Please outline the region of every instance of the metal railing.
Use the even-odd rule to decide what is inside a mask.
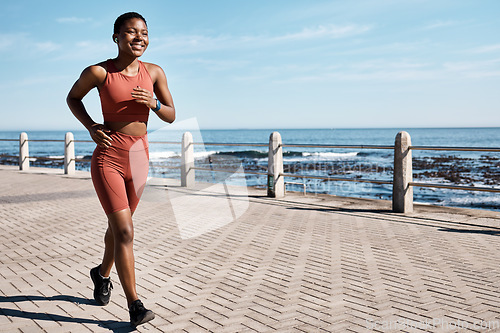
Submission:
[[[438,188],[459,190],[474,191],[489,192],[496,193],[500,193],[500,188],[487,187],[481,186],[465,186],[433,183],[415,182],[411,181],[409,184],[410,186],[419,187]],[[500,148],[488,147],[453,147],[431,146],[409,146],[409,150],[419,150],[442,151],[447,151],[488,152],[500,152]]]
[[[215,146],[235,146],[258,147],[268,147],[268,144],[260,143],[231,143],[209,142],[191,142],[192,145]],[[217,169],[212,167],[210,168],[199,167],[191,166],[190,168],[194,170],[205,171],[210,171],[226,173],[252,174],[257,175],[262,175],[267,176],[267,173],[247,170],[241,171],[229,169]]]
[[[482,152],[500,152],[500,148],[486,147],[456,147],[424,146],[410,146],[409,149],[414,150],[424,150],[445,151],[463,151]]]
[[[355,182],[364,183],[385,184],[390,184],[394,183],[392,181],[380,180],[365,179],[357,178],[352,178],[334,177],[324,176],[306,175],[296,174],[284,173],[280,173],[280,175],[284,177],[299,178],[316,179],[334,181],[338,181]]]
[[[200,143],[194,142],[193,141],[193,145],[199,145],[218,146],[253,146],[264,147],[268,147],[268,144],[258,143],[219,143],[209,142],[205,143],[199,142]]]
[[[313,148],[348,149],[388,149],[393,150],[395,146],[381,145],[338,145],[316,144],[280,144],[279,146],[283,148],[295,147],[298,148]],[[379,180],[356,178],[332,177],[322,176],[306,175],[302,175],[287,173],[280,173],[281,176],[286,177],[297,178],[316,179],[332,181],[338,181],[357,182],[362,183],[385,184],[392,184],[392,181]]]
[[[500,188],[485,187],[477,186],[462,186],[434,183],[410,182],[409,185],[417,187],[424,187],[450,189],[473,191],[493,192],[497,193],[500,192]],[[340,181],[366,183],[381,184],[394,184],[390,181],[355,178],[345,178],[321,176],[304,175],[285,173],[279,174],[285,177],[316,179],[334,181]],[[388,149],[393,150],[395,146],[379,145],[325,145],[303,144],[281,144],[280,147],[319,148],[332,148],[355,149]],[[500,152],[500,148],[482,147],[455,147],[433,146],[409,146],[409,150],[452,151],[486,152]]]
[[[170,141],[150,141],[149,144],[181,144],[185,148],[192,151],[194,145],[215,146],[236,146],[259,147],[268,147],[273,154],[269,154],[268,168],[265,172],[219,168],[214,168],[211,163],[209,167],[194,166],[194,158],[192,154],[183,154],[181,166],[161,166],[172,169],[181,169],[181,180],[183,173],[191,173],[194,181],[194,170],[205,171],[259,175],[268,177],[268,186],[275,186],[280,177],[282,182],[285,177],[291,178],[314,179],[343,182],[373,183],[374,184],[393,185],[393,197],[397,170],[394,168],[394,180],[366,179],[355,177],[336,177],[317,175],[298,174],[283,172],[283,162],[282,149],[295,147],[299,148],[340,149],[376,149],[395,150],[399,147],[397,139],[395,145],[340,145],[318,144],[283,144],[280,137],[278,142],[272,145],[271,140],[269,144],[261,143],[236,143],[214,142],[193,142],[191,136],[191,141],[186,141],[184,139],[180,142]],[[80,159],[74,157],[74,151],[69,155],[65,149],[65,157],[30,156],[27,149],[23,152],[21,148],[27,146],[27,142],[66,142],[66,148],[75,143],[93,143],[93,140],[73,140],[72,135],[65,140],[43,139],[27,139],[26,132],[24,137],[19,139],[0,139],[0,141],[11,142],[19,142],[21,155],[0,155],[11,158],[19,158],[20,168],[27,162],[29,168],[29,159],[52,160],[64,160],[66,164],[73,162],[89,162],[91,159]],[[411,175],[403,182],[406,188],[415,187],[438,188],[446,189],[500,193],[500,187],[474,186],[468,186],[438,183],[414,182]],[[414,146],[410,144],[402,147],[408,152],[425,150],[434,151],[490,152],[499,153],[500,148],[492,147],[461,147],[439,146]],[[270,161],[275,158],[274,154],[281,154],[278,160],[281,165],[275,165]],[[410,156],[408,163],[411,171],[411,154],[405,154]],[[299,183],[306,187],[305,183]],[[292,185],[293,182],[286,182]],[[283,185],[283,194],[285,189]]]
[[[314,148],[335,148],[356,149],[394,149],[394,146],[382,145],[329,145],[323,144],[319,145],[307,144],[281,144],[280,146],[285,148],[288,147],[293,147]]]
[[[214,146],[225,146],[256,147],[268,147],[268,144],[258,143],[229,143],[207,142],[192,142],[193,145]],[[211,167],[210,168],[198,167],[193,166],[190,168],[194,170],[205,171],[210,171],[226,173],[250,174],[257,175],[262,175],[267,176],[267,173],[247,170],[241,171],[230,169],[219,169]]]

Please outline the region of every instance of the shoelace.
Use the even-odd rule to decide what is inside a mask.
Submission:
[[[103,285],[102,283],[101,293],[104,295],[108,294],[113,288],[113,287],[112,283],[110,279],[103,279]]]
[[[141,312],[145,310],[145,308],[142,302],[138,301],[140,302],[135,302],[132,307],[132,311],[135,312]]]

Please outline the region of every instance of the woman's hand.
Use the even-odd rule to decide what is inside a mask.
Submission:
[[[153,109],[156,107],[156,101],[152,93],[152,92],[149,91],[138,86],[137,88],[134,88],[132,93],[131,94],[137,103],[146,105],[148,108]]]
[[[89,130],[90,135],[94,142],[99,146],[103,148],[107,148],[111,146],[111,142],[112,140],[106,133],[110,133],[111,131],[104,126],[105,125],[101,124],[95,123],[97,124],[92,125]]]

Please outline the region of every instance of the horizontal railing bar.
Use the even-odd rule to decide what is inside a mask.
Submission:
[[[157,143],[161,144],[170,145],[180,145],[181,143],[182,142],[172,141],[149,141],[149,143],[153,143],[157,144]]]
[[[362,179],[350,178],[346,178],[326,177],[322,176],[302,175],[284,173],[279,174],[284,177],[299,178],[320,179],[324,180],[335,181],[341,181],[358,182],[365,183],[386,184],[390,184],[394,183],[392,181],[374,180]]]
[[[149,144],[181,144],[181,142],[159,141],[149,141]],[[69,142],[81,142],[90,143],[94,143],[94,141],[92,140],[73,140]],[[19,140],[14,140],[17,141]]]
[[[484,147],[450,147],[428,146],[410,146],[409,149],[414,150],[425,150],[446,151],[471,151],[490,152],[500,152],[500,148]]]
[[[281,144],[282,147],[293,147],[314,148],[341,148],[360,149],[394,149],[394,146],[376,145],[325,145],[305,144]]]
[[[267,173],[250,171],[240,171],[236,170],[218,169],[207,168],[197,167],[191,167],[190,169],[206,171],[213,171],[218,172],[235,173],[250,174],[263,175],[267,175]]]
[[[39,160],[64,160],[64,157],[59,158],[55,157],[36,156],[26,156],[26,158],[35,158]]]
[[[201,143],[193,142],[194,145],[202,145],[221,146],[253,146],[266,147],[270,146],[268,144],[256,143],[215,143],[211,142],[205,143]]]
[[[380,145],[332,145],[298,144],[282,144],[281,147],[294,147],[317,148],[343,148],[366,149],[394,149],[394,146]],[[500,148],[490,147],[464,147],[442,146],[411,146],[408,148],[415,150],[434,150],[467,151],[477,151],[500,152]],[[256,146],[267,147],[269,144],[259,143],[215,143],[211,142],[199,143],[194,142],[195,145],[207,145],[230,146]],[[66,140],[50,139],[30,139],[27,141],[40,142],[63,142]],[[148,143],[163,144],[179,144],[182,142],[168,141],[151,141]],[[72,140],[72,142],[84,142],[91,143],[95,141],[91,140]],[[4,139],[0,138],[0,141],[8,141],[12,142],[19,141],[19,139]]]
[[[182,167],[178,166],[171,166],[163,165],[160,167],[170,169],[179,169]],[[71,159],[77,162],[91,162],[91,159],[81,159],[75,158],[77,159]]]
[[[464,190],[473,191],[494,192],[500,192],[500,188],[482,187],[464,186],[460,186],[443,184],[431,183],[409,182],[409,186],[422,187],[440,188],[449,189]]]
[[[161,168],[174,169],[179,169],[182,167],[178,166],[163,166],[162,164]]]
[[[181,142],[169,141],[147,141],[151,144],[181,144]],[[91,140],[72,140],[69,142],[79,142],[92,143],[95,141]],[[14,141],[18,141],[20,140],[16,140]]]
[[[292,147],[315,148],[340,148],[349,149],[347,148],[356,149],[394,149],[394,146],[378,145],[326,145],[304,144],[282,144],[281,147]],[[470,151],[493,152],[500,152],[500,148],[488,147],[463,147],[441,146],[410,146],[409,148],[413,150],[425,150],[448,151]],[[257,143],[215,143],[211,142],[199,143],[194,142],[194,145],[230,146],[252,146],[267,147],[269,144]],[[48,139],[30,139],[27,141],[40,142],[63,142],[66,140]],[[149,141],[149,143],[156,144],[181,144],[181,142],[169,141]],[[72,142],[80,142],[93,143],[93,140],[72,140]],[[6,141],[15,142],[20,140],[18,139],[0,139],[0,141]]]
[[[19,158],[19,156],[17,155],[6,155],[2,154],[1,156],[0,154],[0,158],[8,157],[9,158]]]

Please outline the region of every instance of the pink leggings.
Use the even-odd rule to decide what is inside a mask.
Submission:
[[[149,156],[147,134],[140,136],[134,136],[114,131],[109,135],[112,139],[110,148],[96,147],[91,160],[91,174],[93,183],[99,199],[106,214],[111,214],[127,208],[134,212],[138,204],[147,180],[149,165]]]

